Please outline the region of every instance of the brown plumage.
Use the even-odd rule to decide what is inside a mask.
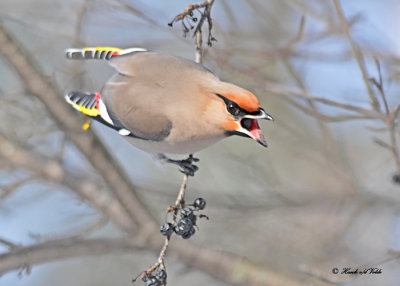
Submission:
[[[101,94],[101,98],[98,103],[99,116],[95,118],[120,131],[120,135],[128,135],[130,142],[137,147],[153,154],[166,153],[190,154],[207,147],[227,136],[236,134],[253,138],[266,147],[266,143],[259,128],[257,119],[273,119],[261,107],[257,98],[250,92],[233,84],[220,81],[213,73],[203,66],[192,61],[159,53],[142,50],[129,49],[131,50],[120,50],[109,53],[109,63],[119,72],[107,82]],[[102,47],[82,50],[67,50],[67,58],[96,58],[96,52]],[[78,109],[79,105],[76,100],[71,102],[71,93],[65,97]],[[101,57],[106,57],[97,52]]]

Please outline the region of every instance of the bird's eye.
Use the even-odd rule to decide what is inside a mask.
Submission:
[[[240,113],[240,108],[233,102],[229,102],[227,106],[227,108],[228,112],[235,116],[238,116]]]

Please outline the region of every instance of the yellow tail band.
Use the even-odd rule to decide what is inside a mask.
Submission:
[[[69,59],[99,59],[108,60],[115,56],[123,55],[138,52],[148,51],[143,48],[133,48],[123,49],[115,47],[111,47],[105,46],[107,47],[86,47],[82,49],[78,49],[72,48],[66,50],[66,57]]]
[[[123,50],[123,49],[115,47],[86,47],[82,50],[87,51],[100,51],[115,52],[119,52]]]

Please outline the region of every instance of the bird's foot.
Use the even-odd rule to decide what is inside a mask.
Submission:
[[[192,156],[194,155],[190,154],[188,158],[183,160],[175,160],[168,158],[166,158],[166,161],[169,163],[175,164],[179,166],[180,167],[179,171],[189,176],[194,176],[195,172],[199,169],[193,162],[199,162],[199,159]]]

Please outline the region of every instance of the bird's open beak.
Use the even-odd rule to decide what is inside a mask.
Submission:
[[[259,113],[255,114],[247,114],[237,120],[240,125],[240,127],[237,131],[242,133],[255,140],[259,143],[265,147],[267,147],[267,143],[262,133],[258,123],[258,119],[274,120],[273,119],[273,117],[267,113],[266,113],[264,109],[260,108]]]

